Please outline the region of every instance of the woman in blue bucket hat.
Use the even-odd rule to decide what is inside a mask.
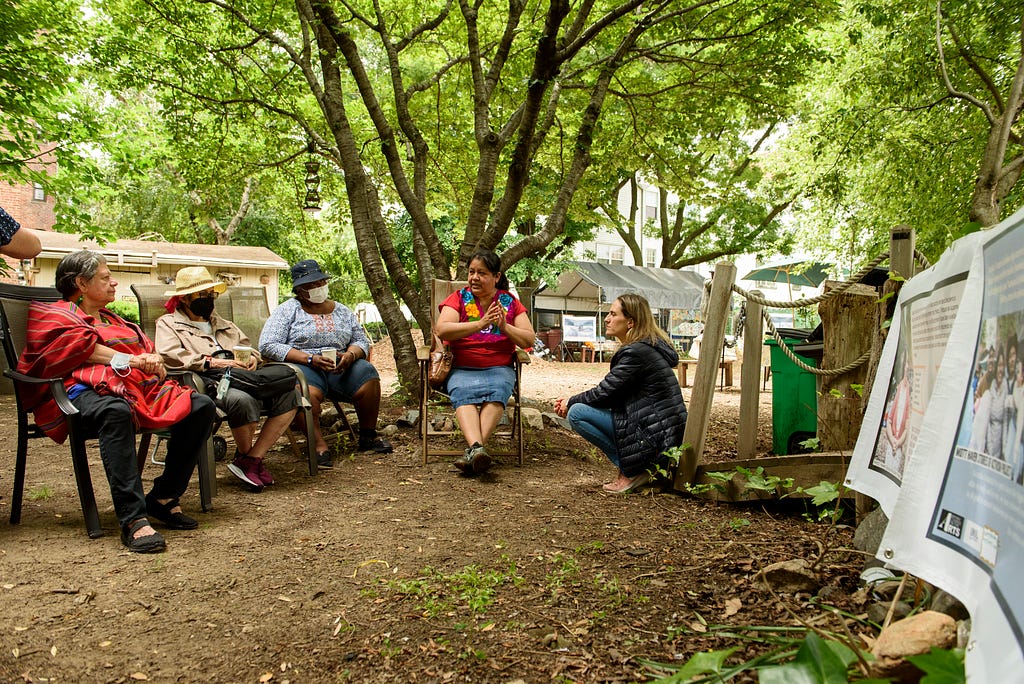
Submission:
[[[359,450],[385,454],[393,451],[392,445],[378,436],[376,429],[380,406],[381,390],[379,375],[367,359],[371,345],[356,316],[349,308],[331,299],[328,290],[329,275],[323,271],[317,261],[308,259],[297,262],[291,269],[294,297],[284,302],[274,310],[263,329],[259,343],[259,351],[265,358],[297,364],[305,376],[309,387],[313,418],[313,426],[319,465],[324,468],[332,467],[332,456],[321,432],[319,421],[322,401],[328,399],[354,404],[359,423]]]

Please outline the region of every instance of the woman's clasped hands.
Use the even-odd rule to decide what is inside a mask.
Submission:
[[[162,380],[166,377],[166,370],[160,355],[153,353],[140,354],[132,355],[129,361],[129,366],[140,370],[145,373],[156,376]]]
[[[482,324],[481,330],[486,330],[488,327],[495,326],[499,331],[504,332],[507,324],[507,317],[505,309],[501,306],[496,297],[495,299],[480,320]]]
[[[568,410],[568,400],[564,398],[560,398],[555,401],[554,407],[556,414],[560,417],[565,418],[567,414]]]

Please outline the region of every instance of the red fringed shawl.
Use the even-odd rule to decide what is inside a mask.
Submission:
[[[25,348],[19,361],[18,371],[37,378],[64,378],[65,387],[69,388],[78,383],[88,385],[101,395],[116,395],[125,398],[131,406],[135,427],[149,429],[169,427],[191,412],[191,389],[180,386],[172,380],[163,380],[134,368],[124,377],[119,376],[109,365],[87,362],[96,344],[102,344],[116,351],[132,354],[153,353],[153,344],[134,323],[128,322],[107,309],[102,309],[99,317],[90,316],[72,302],[63,301],[52,304],[33,302],[30,306]],[[67,427],[64,417],[46,385],[25,386],[23,396],[27,409],[35,414],[36,424],[56,442],[63,443],[67,436]]]

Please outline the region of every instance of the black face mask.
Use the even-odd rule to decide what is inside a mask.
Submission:
[[[187,305],[190,311],[197,316],[204,320],[209,320],[210,317],[214,309],[214,297],[202,297],[191,301]]]

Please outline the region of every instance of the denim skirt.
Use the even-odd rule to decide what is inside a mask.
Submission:
[[[447,392],[455,409],[465,405],[479,405],[493,401],[506,406],[513,390],[516,376],[514,369],[509,365],[483,368],[453,367],[447,380]]]

